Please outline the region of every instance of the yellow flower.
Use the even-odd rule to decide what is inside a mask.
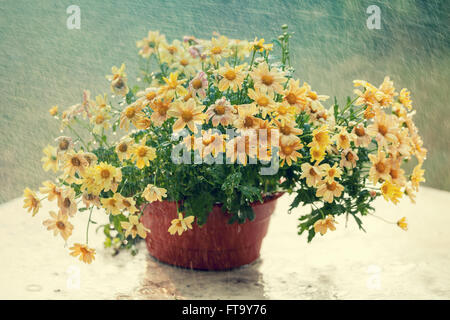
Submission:
[[[233,139],[229,140],[226,144],[226,156],[230,158],[231,163],[233,163],[237,160],[241,165],[247,165],[247,156],[251,158],[256,158],[258,150],[257,149],[257,138],[256,134],[254,135],[247,135],[239,136]]]
[[[58,105],[57,107],[56,105],[52,107],[48,110],[51,116],[56,116],[58,113]]]
[[[101,134],[103,129],[104,130],[108,129],[110,125],[108,121],[110,118],[111,120],[111,115],[109,114],[109,110],[105,107],[106,108],[101,108],[94,110],[90,121],[93,125],[93,130],[92,128],[93,133],[97,134]]]
[[[219,132],[218,132],[211,129],[207,130],[202,130],[202,135],[194,140],[194,149],[198,149],[200,156],[204,158],[210,154],[215,157],[219,153],[225,151],[225,143],[223,139],[223,135]]]
[[[323,164],[321,167],[324,172],[324,176],[325,176],[324,180],[329,183],[331,183],[333,182],[335,178],[340,178],[342,173],[342,170],[336,166],[338,166],[338,163],[335,163],[332,168],[329,164]]]
[[[121,169],[113,166],[105,162],[100,162],[95,168],[94,178],[96,184],[101,186],[104,191],[114,190],[116,184],[122,180],[122,176]]]
[[[72,234],[73,226],[68,220],[68,216],[63,214],[60,210],[57,215],[54,211],[49,212],[50,216],[54,219],[48,219],[43,222],[43,225],[47,227],[47,230],[53,230],[54,236],[57,236],[59,233],[63,239],[67,241],[67,240],[70,236]]]
[[[77,205],[75,197],[75,192],[72,188],[68,187],[62,191],[61,195],[62,196],[58,198],[58,206],[63,214],[65,215],[74,216],[77,211]]]
[[[299,80],[290,79],[288,85],[287,89],[283,91],[283,99],[289,106],[294,107],[295,107],[297,111],[304,111],[307,103],[306,95],[307,91],[307,87],[305,86],[299,87]]]
[[[355,152],[353,150],[349,149],[344,149],[341,154],[341,160],[339,165],[343,168],[347,167],[345,168],[351,169],[356,167],[356,161],[360,159],[359,158]]]
[[[286,161],[289,167],[290,166],[292,165],[292,162],[296,162],[298,158],[302,158],[302,155],[296,150],[299,150],[303,148],[303,144],[301,143],[299,138],[295,137],[287,137],[283,138],[280,138],[280,144],[279,155],[282,160],[281,165],[282,167]]]
[[[155,99],[151,105],[150,106],[153,111],[153,112],[151,116],[151,120],[155,126],[161,126],[164,122],[164,121],[168,119],[168,115],[167,113],[170,107],[170,105],[172,101],[172,99],[161,98],[159,99]]]
[[[286,102],[282,102],[284,103],[276,103],[273,109],[272,114],[273,117],[279,119],[295,120],[295,116],[297,112],[296,108],[292,106],[291,106]]]
[[[244,132],[251,129],[258,129],[259,125],[259,119],[254,116],[258,113],[258,110],[254,104],[250,104],[252,105],[239,105],[238,112],[238,118],[234,121],[234,125],[238,130],[238,132],[244,131]]]
[[[270,94],[276,93],[283,94],[283,83],[287,80],[284,76],[284,72],[277,71],[276,69],[269,70],[269,67],[266,62],[262,62],[254,70],[249,73],[254,82],[255,89],[260,90],[266,91]]]
[[[388,180],[386,181],[385,181],[381,187],[381,190],[382,194],[386,201],[392,200],[391,201],[395,204],[399,203],[399,198],[401,198],[403,194],[400,190],[400,188],[392,183]]]
[[[398,130],[398,126],[395,120],[396,120],[394,116],[390,115],[388,116],[383,112],[376,116],[374,123],[367,127],[367,132],[370,136],[374,137],[377,141],[379,146],[383,146],[388,144],[390,142],[395,143],[397,142],[397,138],[396,134]]]
[[[75,257],[79,256],[79,260],[89,264],[94,260],[95,260],[95,249],[92,249],[84,245],[77,243],[75,243],[73,247],[69,249],[73,251],[69,254]]]
[[[340,132],[333,137],[333,139],[336,143],[337,147],[341,149],[349,149],[350,147],[350,142],[355,140],[356,137],[352,134],[347,132],[347,129],[344,127],[342,127]]]
[[[89,164],[85,157],[83,152],[79,150],[76,154],[74,151],[69,151],[64,155],[63,160],[63,169],[65,174],[70,177],[74,178],[76,173],[80,174],[81,175],[84,173],[85,169]]]
[[[169,78],[163,77],[164,82],[167,84],[160,87],[159,94],[161,94],[168,98],[172,98],[177,94],[179,98],[185,96],[188,92],[186,88],[182,85],[187,81],[186,79],[180,80],[178,80],[178,73],[170,73]]]
[[[87,208],[88,208],[93,205],[100,209],[101,206],[100,199],[98,195],[92,194],[87,192],[83,192],[82,196],[82,200],[86,207]]]
[[[49,145],[43,149],[43,151],[45,155],[41,160],[43,163],[43,169],[48,172],[51,168],[54,172],[57,172],[58,168],[58,157],[56,148],[50,145]]]
[[[377,93],[376,94],[377,100],[382,107],[387,107],[392,104],[393,100],[393,97],[397,95],[397,91],[396,93],[394,88],[393,83],[388,76],[386,76],[383,82],[380,86]]]
[[[49,181],[44,181],[43,184],[44,187],[40,187],[39,190],[42,194],[46,194],[48,195],[47,198],[48,201],[52,201],[61,197],[61,189],[56,186],[53,182]]]
[[[261,52],[265,50],[267,51],[271,51],[273,47],[273,44],[264,44],[265,41],[264,38],[258,39],[256,36],[254,40],[251,44],[253,50]]]
[[[315,222],[314,225],[314,231],[317,232],[315,233],[320,232],[321,235],[324,235],[327,231],[328,229],[332,231],[336,230],[334,223],[337,223],[332,215],[326,215],[328,216],[324,219],[321,219]]]
[[[216,100],[216,102],[209,107],[205,113],[206,117],[207,117],[207,121],[211,120],[213,126],[216,127],[220,124],[224,127],[233,122],[234,119],[233,108],[230,103],[224,96],[220,99]]]
[[[85,191],[90,194],[99,195],[103,188],[102,184],[101,186],[101,181],[97,181],[96,178],[97,172],[97,168],[95,167],[88,167],[85,172],[81,181],[81,183],[80,190]]]
[[[219,38],[212,38],[210,43],[207,47],[207,53],[210,57],[211,63],[215,64],[220,60],[229,56],[231,52],[231,51],[228,47],[228,42],[229,42],[228,38],[224,36],[220,36]]]
[[[200,62],[199,58],[195,58],[187,51],[183,51],[176,55],[174,57],[174,62],[169,66],[173,69],[177,70],[180,74],[184,74],[187,78],[189,78],[193,77],[196,73],[198,69],[201,69]]]
[[[267,92],[258,90],[248,89],[248,97],[253,100],[254,100],[254,102],[259,108],[261,112],[263,118],[265,119],[268,113],[274,111],[276,107],[276,104],[274,100],[272,95],[268,95]]]
[[[183,215],[180,211],[178,219],[174,219],[171,221],[171,225],[168,230],[168,232],[172,235],[173,235],[178,232],[178,235],[181,236],[181,234],[189,229],[192,229],[192,224],[195,218],[194,216],[189,216],[183,219]]]
[[[107,214],[117,215],[121,214],[121,210],[123,206],[121,202],[123,197],[119,194],[117,193],[112,196],[114,197],[106,198],[102,198],[100,199],[102,206],[105,210]]]
[[[307,146],[313,147],[316,146],[321,149],[325,149],[329,146],[330,142],[330,138],[328,134],[328,129],[326,125],[324,125],[319,128],[313,130],[312,135],[313,135],[313,139],[311,143]]]
[[[139,55],[140,55],[145,58],[149,58],[151,55],[155,53],[158,48],[159,45],[163,42],[165,42],[165,36],[159,34],[159,31],[149,31],[147,37],[140,40],[136,43],[137,47],[140,48]]]
[[[127,77],[124,70],[125,70],[125,64],[122,64],[120,68],[118,68],[115,66],[112,67],[112,75],[108,75],[107,78],[111,83],[111,91],[118,95],[125,96],[129,91],[129,89],[126,83],[127,81]]]
[[[412,107],[412,102],[410,98],[410,92],[405,88],[403,88],[400,92],[399,98],[399,102],[404,106],[410,111],[411,111]]]
[[[342,185],[335,181],[329,182],[331,183],[324,181],[326,180],[323,180],[318,183],[317,187],[316,196],[319,197],[323,197],[324,200],[330,203],[333,202],[334,197],[340,197],[344,188]]]
[[[386,157],[385,153],[383,151],[379,151],[376,156],[371,154],[368,155],[369,158],[372,164],[372,166],[369,172],[369,178],[372,183],[375,184],[381,179],[385,180],[389,180],[390,178],[390,163]]]
[[[312,162],[316,161],[319,163],[324,159],[325,155],[325,149],[320,148],[318,145],[313,145],[310,149],[310,153],[311,157],[310,161]]]
[[[149,203],[156,201],[162,201],[162,198],[167,196],[167,190],[164,188],[159,188],[152,184],[148,184],[144,191],[143,191],[142,195]]]
[[[161,63],[165,63],[169,64],[173,62],[177,55],[181,54],[184,50],[183,45],[180,40],[176,39],[170,43],[170,44],[165,41],[161,41],[159,48],[160,60]]]
[[[131,147],[133,143],[133,139],[132,139],[128,137],[125,137],[116,145],[115,150],[116,154],[117,154],[120,161],[123,161],[129,159],[131,156]]]
[[[137,215],[130,215],[128,218],[129,222],[123,221],[121,223],[121,227],[126,230],[125,231],[125,238],[127,238],[131,233],[131,235],[133,239],[138,235],[142,238],[146,238],[147,231],[151,231],[147,229],[146,229],[143,224],[139,222],[139,219]]]
[[[352,134],[354,134],[356,138],[354,141],[356,147],[368,147],[371,141],[371,138],[367,133],[363,124],[359,124],[355,126],[354,126],[352,130]]]
[[[40,201],[35,192],[34,192],[27,187],[24,191],[24,203],[23,208],[28,208],[27,212],[32,212],[32,216],[36,215],[39,210],[42,206]]]
[[[141,100],[137,100],[122,111],[120,118],[120,128],[125,130],[128,131],[129,129],[129,124],[131,123],[136,126],[139,120],[143,118],[146,115],[141,111],[144,107]]]
[[[397,221],[397,226],[406,231],[408,230],[408,223],[406,221],[406,217],[402,217],[401,219]]]
[[[424,182],[425,180],[424,176],[425,170],[421,168],[422,164],[420,162],[413,170],[412,177],[411,175],[411,180],[412,186],[415,191],[418,191],[419,186],[420,182]]]
[[[132,161],[134,161],[139,169],[141,169],[145,167],[150,165],[150,161],[154,160],[156,157],[156,149],[152,147],[147,146],[146,144],[146,140],[145,138],[141,140],[140,144],[135,144],[137,145],[132,146],[131,153],[132,151]]]
[[[168,116],[178,118],[173,125],[173,131],[178,131],[182,129],[186,126],[196,134],[198,130],[196,125],[201,125],[206,117],[203,112],[204,106],[197,104],[194,99],[190,99],[185,103],[178,100],[172,103],[170,108],[168,111]]]
[[[299,128],[296,128],[297,125],[295,121],[291,121],[286,119],[282,119],[278,120],[274,119],[274,123],[279,131],[281,135],[279,136],[286,138],[299,138],[296,136],[303,134],[303,130]]]
[[[71,150],[73,147],[73,145],[72,138],[64,136],[61,136],[55,139],[55,140],[57,144],[57,150],[58,154],[63,153],[64,153]]]
[[[306,184],[310,187],[315,187],[321,180],[324,173],[323,174],[322,166],[316,166],[318,165],[313,166],[308,163],[304,163],[301,165],[302,173],[300,177],[301,179],[306,178]]]
[[[245,64],[234,67],[232,67],[226,62],[224,66],[219,68],[218,72],[223,78],[218,82],[218,87],[220,91],[226,91],[229,87],[234,93],[241,89],[245,77],[245,73],[241,70],[246,66]]]
[[[118,206],[123,209],[126,210],[132,214],[133,214],[139,211],[140,210],[136,208],[135,204],[136,204],[135,200],[131,197],[123,197],[121,194],[117,193],[113,196],[119,201]]]

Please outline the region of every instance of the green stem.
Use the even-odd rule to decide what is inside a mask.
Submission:
[[[86,232],[86,245],[88,245],[88,240],[89,240],[88,236],[90,223],[91,221],[91,217],[93,209],[93,205],[90,209],[89,219],[88,222]]]

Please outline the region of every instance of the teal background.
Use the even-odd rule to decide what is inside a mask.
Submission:
[[[139,61],[135,44],[137,40],[144,37],[149,29],[158,29],[171,40],[186,35],[209,38],[214,30],[229,37],[252,39],[256,36],[271,40],[279,34],[281,25],[286,23],[295,34],[292,43],[293,62],[299,78],[310,83],[319,93],[337,97],[341,101],[353,91],[352,79],[365,79],[377,85],[389,74],[398,88],[407,87],[412,91],[413,104],[417,111],[416,121],[429,152],[428,159],[425,163],[427,186],[450,190],[448,166],[450,156],[449,139],[449,82],[450,78],[449,1],[417,1],[409,0],[387,1],[211,1],[46,1],[2,0],[0,7],[0,202],[19,196],[26,185],[36,189],[42,180],[52,176],[41,169],[42,148],[59,135],[58,125],[48,114],[49,107],[56,104],[64,108],[80,101],[83,89],[89,89],[93,96],[110,90],[104,76],[110,73],[111,66],[126,62],[130,82],[134,84]],[[81,30],[68,30],[66,26],[66,9],[71,3],[81,7]],[[366,8],[373,4],[380,6],[382,19],[381,30],[368,30]]]

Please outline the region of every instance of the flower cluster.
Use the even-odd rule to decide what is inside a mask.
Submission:
[[[85,244],[75,243],[70,252],[88,264],[95,258],[95,250],[88,247],[87,238],[94,207],[103,208],[110,222],[101,226],[106,236],[105,247],[135,249],[135,242],[149,232],[140,221],[145,204],[155,201],[176,201],[179,215],[168,227],[168,232],[179,235],[192,228],[192,223],[205,224],[214,203],[221,203],[232,215],[230,222],[242,223],[255,217],[250,203],[263,200],[279,192],[296,193],[291,209],[301,205],[312,205],[311,213],[300,218],[300,233],[308,231],[308,242],[318,233],[324,235],[328,230],[335,230],[335,217],[341,215],[352,216],[362,229],[360,217],[372,212],[371,202],[379,195],[396,204],[403,195],[409,196],[412,201],[424,174],[422,167],[427,152],[412,119],[414,112],[409,91],[403,88],[398,94],[388,76],[378,88],[365,81],[355,81],[355,97],[340,108],[336,100],[326,107],[329,97],[315,92],[308,83],[296,79],[290,63],[289,42],[291,35],[283,25],[283,34],[271,44],[257,38],[252,41],[230,39],[222,35],[215,35],[209,40],[187,37],[169,42],[159,31],[150,31],[147,37],[137,42],[143,68],[135,86],[129,86],[124,64],[112,68],[112,75],[107,76],[113,94],[100,94],[93,101],[88,90],[83,93],[82,101],[60,113],[56,105],[48,112],[61,122],[61,130],[67,130],[71,136],[61,136],[44,148],[43,169],[61,173],[55,181],[45,181],[39,191],[47,201],[56,201],[58,212],[52,212],[43,225],[68,242],[74,227],[69,220],[78,212],[89,212]],[[26,208],[35,215],[41,206],[42,199],[27,187],[24,193]],[[180,164],[173,160],[174,149],[180,147],[188,160]],[[417,164],[409,175],[401,165],[413,158],[417,158]],[[276,170],[269,174],[259,174],[270,161],[276,161]],[[276,45],[281,51],[281,59],[276,59],[273,53]],[[406,230],[406,221],[402,218],[397,225]],[[90,139],[86,140],[82,129],[88,130]]]

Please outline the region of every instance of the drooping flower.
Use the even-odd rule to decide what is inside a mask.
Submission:
[[[404,88],[402,89],[401,90],[399,96],[399,102],[410,111],[411,111],[412,107],[412,102],[410,98],[410,91],[407,90],[409,89]]]
[[[83,192],[82,196],[82,200],[86,207],[87,208],[88,208],[93,205],[100,209],[101,206],[100,199],[98,195],[92,194],[87,192]]]
[[[152,147],[147,146],[146,144],[146,140],[145,138],[141,140],[140,144],[133,145],[131,149],[132,156],[131,158],[136,164],[136,166],[140,169],[150,165],[150,161],[154,160],[156,157],[156,149]]]
[[[75,192],[72,188],[68,187],[62,190],[61,197],[58,198],[58,207],[59,207],[62,214],[71,216],[72,217],[76,214],[77,210],[77,205],[75,197]]]
[[[167,196],[167,190],[164,188],[159,188],[152,184],[148,184],[146,188],[144,190],[142,194],[143,197],[149,202],[160,201]]]
[[[242,69],[247,66],[245,64],[233,67],[232,67],[226,62],[224,66],[219,68],[218,74],[223,77],[218,83],[218,87],[221,92],[226,91],[229,87],[234,93],[241,89],[245,76],[245,74]]]
[[[134,239],[138,235],[142,238],[146,238],[147,232],[151,231],[146,228],[145,228],[143,224],[139,222],[139,219],[137,215],[131,215],[128,217],[128,221],[122,221],[121,223],[121,227],[126,230],[125,231],[125,238],[126,238],[131,234],[132,238]]]
[[[317,234],[318,231],[321,235],[324,235],[327,231],[328,229],[332,231],[335,231],[336,229],[334,224],[337,223],[332,215],[326,215],[328,216],[324,219],[320,219],[314,223],[314,230]]]
[[[425,171],[426,170],[422,169],[422,165],[420,162],[418,165],[414,167],[413,172],[411,176],[411,180],[412,186],[415,191],[418,191],[419,186],[420,182],[424,182],[425,180],[424,175]]]
[[[200,125],[204,122],[205,116],[203,112],[204,106],[196,103],[195,99],[190,99],[185,103],[178,100],[172,103],[170,108],[168,111],[168,116],[177,118],[173,126],[173,131],[178,131],[182,129],[186,126],[196,134],[198,130],[196,125]]]
[[[192,224],[195,218],[194,216],[190,216],[183,218],[183,215],[180,211],[178,218],[171,221],[171,225],[168,230],[168,232],[172,235],[176,234],[177,232],[180,237],[183,232],[189,230],[187,229],[192,229]]]
[[[127,77],[125,71],[125,64],[122,64],[120,68],[118,68],[115,66],[112,67],[112,75],[108,75],[107,78],[111,83],[111,90],[116,94],[121,96],[125,96],[129,91],[129,89],[127,85]]]
[[[319,197],[323,197],[324,200],[330,203],[333,202],[334,197],[340,197],[344,189],[342,185],[335,181],[329,182],[325,182],[327,181],[323,180],[318,183],[317,187],[316,196]]]
[[[45,156],[40,159],[43,163],[43,168],[45,171],[49,171],[50,169],[57,173],[58,169],[58,157],[57,150],[54,146],[49,145],[43,149]]]
[[[260,90],[266,91],[271,94],[275,93],[283,94],[283,83],[287,80],[284,76],[284,72],[279,71],[275,69],[269,70],[269,67],[266,62],[264,62],[259,64],[256,68],[250,71],[250,75],[254,82],[255,89]]]
[[[90,264],[94,259],[95,261],[95,253],[96,253],[95,249],[92,249],[83,244],[75,243],[73,247],[69,248],[72,252],[69,254],[75,257],[79,256],[79,260],[85,263]]]
[[[224,127],[233,122],[234,119],[233,108],[230,103],[226,98],[227,97],[222,97],[209,107],[205,113],[206,117],[207,117],[207,121],[211,120],[213,127],[217,127],[219,123]]]
[[[49,213],[52,219],[48,219],[43,222],[43,225],[46,226],[49,231],[53,230],[54,237],[60,234],[63,239],[67,241],[67,240],[70,236],[72,234],[73,226],[68,220],[68,216],[63,214],[60,210],[57,215],[54,211],[50,211]]]
[[[402,217],[401,219],[397,221],[397,226],[404,230],[405,231],[409,230],[408,229],[408,223],[406,221],[406,217]]]
[[[399,203],[399,198],[401,198],[403,194],[400,190],[400,188],[392,183],[388,180],[386,180],[381,187],[381,190],[382,194],[386,201],[391,201],[395,204]]]
[[[52,201],[61,197],[61,189],[56,186],[53,182],[49,181],[45,181],[41,184],[43,184],[43,187],[40,187],[39,190],[42,194],[47,194],[47,199],[48,201]]]
[[[27,186],[24,191],[24,203],[23,208],[28,208],[27,212],[32,212],[32,216],[35,216],[38,212],[40,207],[41,208],[42,207],[41,203],[35,192],[34,192],[30,189]]]

